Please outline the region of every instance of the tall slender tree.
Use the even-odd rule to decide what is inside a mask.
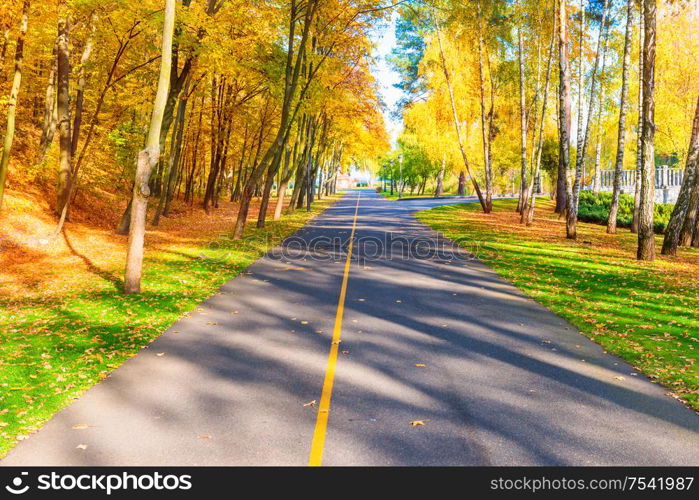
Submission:
[[[683,181],[679,195],[666,229],[662,250],[662,254],[667,255],[676,255],[682,232],[690,207],[692,195],[694,191],[699,191],[697,179],[697,169],[699,162],[699,99],[698,97],[694,116]]]
[[[639,0],[640,9],[639,34],[639,78],[638,85],[639,89],[638,94],[638,117],[636,131],[637,139],[635,180],[634,185],[634,203],[633,216],[631,228],[631,233],[638,233],[639,223],[641,181],[643,161],[643,145],[642,141],[643,121],[643,95],[644,87],[643,83],[644,65],[644,49],[645,27],[644,10],[646,0]]]
[[[654,209],[655,179],[655,150],[654,146],[655,128],[655,70],[656,48],[656,0],[644,0],[643,12],[644,20],[644,37],[643,56],[644,60],[643,77],[643,117],[642,140],[643,163],[641,170],[641,181],[638,235],[638,244],[637,259],[642,260],[655,260]]]
[[[69,37],[69,21],[65,12],[65,6],[58,6],[64,12],[58,22],[57,62],[57,118],[59,134],[59,170],[57,190],[57,200],[55,208],[55,213],[60,216],[71,192],[72,168],[72,149],[69,88],[70,64]]]
[[[138,155],[133,193],[124,284],[124,293],[140,293],[141,283],[147,206],[150,193],[149,182],[151,171],[158,161],[160,153],[160,133],[168,92],[171,68],[172,48],[175,19],[175,0],[165,0],[165,9],[162,42],[160,71],[157,90],[153,108],[147,140],[144,148]]]
[[[438,19],[434,8],[432,11],[432,18],[439,49],[441,64],[450,100],[453,120],[458,143],[465,169],[470,178],[482,209],[484,213],[490,213],[490,210],[483,195],[479,185],[476,179],[472,174],[460,128],[460,123],[455,101],[451,80],[451,76],[447,64],[442,43],[442,37]]]
[[[559,128],[559,182],[561,173],[563,173],[566,188],[565,190],[567,199],[569,191],[569,180],[567,175],[570,165],[570,134],[571,120],[570,97],[570,71],[568,53],[568,38],[567,21],[566,0],[558,0],[559,60],[559,118],[558,122]],[[570,203],[566,198],[566,206]]]
[[[629,83],[632,35],[635,0],[627,0],[627,15],[624,46],[624,50],[622,72],[622,86],[619,110],[619,117],[617,141],[617,149],[615,161],[612,198],[607,226],[607,232],[611,234],[616,233],[617,225],[617,219],[621,189],[625,148],[626,132],[626,121],[628,109]]]
[[[19,92],[21,87],[24,58],[24,43],[28,25],[28,19],[30,7],[30,0],[24,0],[23,5],[19,33],[16,44],[15,53],[15,61],[13,81],[11,89],[7,112],[7,122],[2,152],[0,156],[0,211],[2,208],[7,172],[10,155],[14,139],[16,114]]]

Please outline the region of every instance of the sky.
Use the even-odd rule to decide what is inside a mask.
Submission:
[[[398,13],[394,12],[389,23],[387,23],[379,28],[375,36],[374,40],[377,44],[374,54],[376,63],[372,71],[379,85],[379,90],[382,100],[386,106],[383,112],[386,128],[390,135],[392,144],[395,146],[396,141],[402,130],[402,121],[394,119],[391,115],[391,111],[395,110],[396,104],[400,99],[402,95],[402,91],[392,86],[400,81],[400,76],[394,71],[390,67],[386,59],[390,54],[392,49],[396,46],[395,29],[396,21]]]

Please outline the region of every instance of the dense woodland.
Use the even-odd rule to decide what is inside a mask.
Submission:
[[[632,231],[638,233],[638,259],[655,258],[654,189],[655,165],[670,157],[686,168],[680,197],[666,226],[663,253],[676,254],[678,246],[699,245],[699,177],[696,173],[699,141],[698,3],[694,0],[661,1],[655,0],[491,0],[461,1],[299,0],[256,2],[237,0],[147,0],[140,2],[80,0],[48,2],[15,0],[3,3],[0,13],[0,107],[3,144],[0,165],[0,211],[5,190],[39,186],[50,200],[58,236],[75,203],[88,205],[104,194],[123,212],[114,231],[129,235],[124,290],[140,291],[145,230],[171,215],[174,206],[199,206],[209,214],[225,199],[238,204],[230,234],[240,239],[252,211],[259,227],[334,191],[338,174],[354,165],[369,166],[386,179],[388,169],[401,168],[399,189],[425,191],[429,180],[439,196],[450,173],[458,179],[457,193],[476,195],[485,213],[491,212],[493,197],[509,192],[518,194],[522,224],[531,224],[539,188],[554,194],[557,211],[565,218],[567,238],[575,239],[581,192],[585,186],[598,193],[602,168],[616,171],[607,230],[614,234],[622,192],[620,180],[624,168],[636,171]],[[403,133],[390,154],[377,84],[372,74],[373,33],[397,11],[397,47],[390,61],[401,76]]]
[[[0,110],[6,120],[0,125],[4,143],[0,174],[0,204],[6,187],[43,186],[54,210],[58,235],[76,199],[89,204],[95,199],[80,197],[81,192],[107,193],[125,208],[116,232],[130,235],[125,291],[139,291],[144,231],[170,215],[174,202],[201,206],[207,213],[217,209],[222,198],[239,203],[236,220],[231,220],[231,232],[240,239],[254,198],[258,228],[264,225],[269,210],[274,219],[334,190],[338,173],[353,163],[369,163],[388,148],[374,80],[370,72],[371,54],[370,29],[389,12],[384,1],[321,0],[256,2],[219,0],[149,1],[137,2],[86,0],[49,2],[18,0],[0,6]]]
[[[673,160],[686,169],[682,190],[667,227],[663,253],[676,254],[678,245],[699,245],[699,177],[695,176],[699,148],[699,5],[696,1],[616,0],[568,0],[534,1],[476,0],[467,2],[435,0],[431,2],[413,1],[403,3],[397,29],[398,46],[391,60],[402,76],[404,132],[400,139],[400,149],[386,160],[396,178],[399,163],[404,187],[424,193],[428,179],[434,179],[435,194],[443,192],[445,176],[458,177],[457,192],[477,195],[485,213],[491,211],[493,195],[510,192],[518,197],[522,223],[531,225],[536,199],[535,183],[556,198],[556,211],[567,219],[567,237],[575,240],[581,189],[599,193],[601,169],[616,171],[607,232],[615,233],[621,193],[620,181],[623,170],[635,170],[636,184],[632,229],[639,234],[638,258],[651,261],[655,255],[653,210],[655,166]]]

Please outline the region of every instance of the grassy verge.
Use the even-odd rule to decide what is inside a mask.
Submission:
[[[53,415],[153,340],[170,325],[216,291],[219,287],[332,203],[337,198],[329,198],[315,203],[311,212],[299,211],[258,230],[251,223],[244,240],[234,241],[213,232],[203,239],[184,240],[146,252],[144,291],[139,295],[125,295],[120,292],[120,270],[112,272],[95,270],[76,292],[38,294],[24,298],[3,298],[0,302],[0,455],[4,456],[16,441],[24,438]]]
[[[441,207],[417,213],[418,219],[450,238],[465,237],[482,242],[489,248],[482,259],[505,278],[536,300],[570,322],[608,351],[625,359],[656,381],[664,385],[694,409],[699,411],[699,371],[696,364],[699,348],[699,250],[685,249],[678,258],[660,258],[654,263],[640,262],[635,260],[636,236],[623,229],[616,235],[607,235],[604,227],[579,222],[579,239],[574,242],[565,239],[564,223],[552,211],[552,203],[543,200],[537,212],[535,224],[530,228],[522,227],[514,211],[516,199],[495,202],[493,215],[483,215],[476,204]]]
[[[413,194],[412,196],[409,192],[403,192],[403,198],[434,198],[434,192],[428,192],[427,194],[417,195]],[[391,194],[389,190],[387,190],[380,193],[384,198],[391,200],[398,200],[399,198],[397,191],[394,190],[394,194]],[[456,193],[448,192],[444,192],[442,195],[443,197],[452,196],[456,196]]]

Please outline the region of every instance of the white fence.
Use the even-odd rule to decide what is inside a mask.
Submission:
[[[659,203],[674,203],[677,199],[684,175],[684,170],[680,168],[672,168],[666,165],[656,167],[655,178],[655,201]],[[623,170],[621,177],[621,186],[622,192],[633,193],[635,188],[636,170]],[[600,172],[601,184],[600,191],[613,191],[614,170],[603,170]]]

